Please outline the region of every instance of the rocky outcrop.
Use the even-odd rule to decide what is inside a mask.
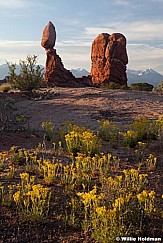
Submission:
[[[46,59],[46,66],[45,71],[44,82],[48,84],[50,86],[72,87],[76,87],[79,85],[78,84],[75,78],[71,72],[69,70],[65,69],[61,59],[54,48],[56,39],[56,33],[54,25],[50,22],[49,22],[45,28],[44,27],[41,43],[42,47],[44,47],[46,51],[47,58]]]
[[[126,47],[126,39],[124,35],[117,33],[110,35],[106,33],[101,34],[94,40],[92,45],[91,60],[92,60],[91,75],[86,77],[79,78],[75,78],[71,72],[65,68],[63,64],[61,59],[54,48],[56,40],[56,31],[54,26],[50,21],[46,26],[43,31],[41,43],[42,47],[45,48],[47,57],[46,62],[44,81],[46,83],[50,86],[75,87],[80,87],[96,85],[106,84],[111,82],[122,85],[127,85],[126,66],[128,62]]]
[[[98,35],[98,37],[93,41],[92,48],[91,57],[92,63],[91,72],[92,80],[93,84],[97,85],[106,84],[112,82],[122,85],[127,85],[126,64],[127,66],[128,60],[126,48],[126,40],[125,36],[119,33],[117,33],[110,35],[106,33],[105,33]]]

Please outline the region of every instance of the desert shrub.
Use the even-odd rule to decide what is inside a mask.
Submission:
[[[163,124],[163,120],[162,116],[159,116],[157,120],[149,120],[146,118],[145,117],[135,118],[134,123],[130,125],[130,130],[125,131],[119,133],[122,135],[123,139],[124,145],[128,147],[134,147],[136,146],[138,142],[154,140],[160,139],[162,138]]]
[[[155,92],[163,92],[163,81],[161,81],[159,85],[152,90]]]
[[[17,113],[17,108],[15,102],[15,100],[9,97],[6,98],[0,101],[0,130],[15,130],[13,131],[20,130],[24,130],[26,129],[25,125],[28,125],[28,129],[29,128],[28,119],[27,117],[21,114]]]
[[[108,89],[120,89],[121,87],[121,85],[114,82],[110,82],[107,84],[103,84],[102,83],[101,88]]]
[[[34,56],[27,56],[26,60],[25,61],[21,61],[19,62],[20,66],[20,73],[18,76],[16,73],[16,64],[11,63],[7,62],[9,69],[9,82],[13,88],[14,88],[18,89],[22,91],[26,91],[30,92],[34,89],[36,89],[40,87],[40,84],[43,78],[43,75],[41,67],[38,65],[36,65],[37,60],[37,56],[33,55]]]
[[[118,145],[119,137],[119,127],[112,122],[109,121],[109,120],[105,120],[103,121],[99,121],[100,127],[99,125],[98,132],[99,137],[106,141],[107,141],[114,147],[116,147]]]
[[[14,112],[16,109],[15,104],[15,100],[11,98],[7,98],[5,99],[0,101],[0,130],[10,129],[9,128],[10,126],[15,117],[14,116]]]
[[[152,140],[156,139],[160,136],[163,126],[163,121],[162,116],[159,116],[158,119],[154,120],[149,120],[146,118],[145,117],[135,118],[134,123],[130,126],[134,129],[133,130],[137,132],[138,137],[137,137],[139,141],[146,140]]]
[[[134,83],[130,85],[130,89],[132,90],[145,91],[152,91],[154,87],[153,85],[146,83]]]
[[[7,93],[11,88],[11,84],[9,83],[5,83],[1,85],[0,86],[0,91],[5,92]]]

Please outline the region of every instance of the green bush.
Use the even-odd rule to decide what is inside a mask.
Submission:
[[[163,92],[163,81],[161,81],[159,85],[152,90],[158,92]]]
[[[20,68],[20,73],[18,76],[16,73],[16,64],[10,63],[7,62],[9,69],[9,82],[13,88],[20,89],[18,90],[32,92],[33,89],[36,89],[40,87],[40,84],[43,78],[43,75],[41,67],[38,65],[36,65],[37,58],[38,57],[34,55],[32,56],[27,56],[26,60],[25,61],[21,61],[19,62]]]
[[[103,84],[102,83],[101,88],[108,89],[120,89],[121,87],[121,85],[114,82],[110,82],[107,84]]]
[[[130,89],[132,90],[145,91],[152,91],[154,87],[153,85],[146,83],[134,83],[130,85]]]

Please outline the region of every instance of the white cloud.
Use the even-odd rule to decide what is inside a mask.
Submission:
[[[25,2],[22,0],[0,0],[0,8],[10,8],[8,9],[13,8],[24,8],[25,6]]]
[[[128,0],[115,0],[115,3],[119,5],[127,5],[129,3]]]
[[[111,34],[117,32],[123,33],[127,38],[129,40],[150,40],[152,39],[163,40],[163,34],[162,36],[163,28],[163,23],[160,19],[160,21],[146,21],[128,22],[130,23],[122,22],[118,22],[111,25],[109,23],[107,28],[106,24],[102,27],[86,27],[85,30],[85,35],[94,37],[101,33],[106,33],[104,32]]]
[[[90,70],[91,60],[91,46],[69,46],[64,45],[66,46],[56,46],[57,52],[61,58],[65,67],[68,69],[76,68],[80,68],[79,67],[87,69],[88,71]]]
[[[128,44],[127,47],[128,52],[129,60],[128,68],[133,69],[143,70],[150,67],[154,69],[157,68],[160,63],[163,63],[163,49],[159,48],[156,48],[149,45],[141,44]],[[163,72],[163,70],[160,70],[160,72]]]
[[[115,27],[87,27],[85,28],[85,32],[84,34],[88,36],[96,36],[102,33],[107,33],[111,34],[116,31]]]
[[[44,52],[43,48],[41,48],[40,43],[39,41],[14,41],[4,40],[0,40],[0,54],[1,52],[0,60],[0,64],[4,64],[7,61],[17,63],[20,61],[18,60],[24,60],[27,56],[28,55],[34,55],[34,54],[38,56],[38,63],[43,64],[45,63]]]
[[[162,40],[163,38],[162,34],[163,30],[163,22],[161,21],[153,21],[149,22],[145,21],[138,21],[140,22],[130,23],[125,26],[123,25],[119,27],[122,27],[123,32],[125,32],[128,39],[141,40],[152,40],[150,39]]]
[[[56,43],[56,46],[62,47],[67,46],[71,46],[72,48],[72,46],[76,47],[91,46],[91,42],[89,41],[75,40],[66,40],[68,41],[64,41]]]

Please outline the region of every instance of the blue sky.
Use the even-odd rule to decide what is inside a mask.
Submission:
[[[150,67],[162,73],[163,73],[163,0],[47,0],[0,0],[0,64],[6,63],[6,60],[17,64],[20,59],[24,60],[27,55],[38,55],[38,63],[45,65],[46,58],[44,49],[40,45],[41,38],[43,30],[48,21],[52,21],[56,28],[57,34],[56,48],[58,53],[61,57],[65,67],[69,69],[81,67],[90,70],[91,62],[90,58],[91,48],[91,44],[95,37],[102,32],[106,32],[110,34],[118,32],[123,33],[127,39],[127,50],[129,58],[128,68],[137,70],[141,69],[145,69]]]

